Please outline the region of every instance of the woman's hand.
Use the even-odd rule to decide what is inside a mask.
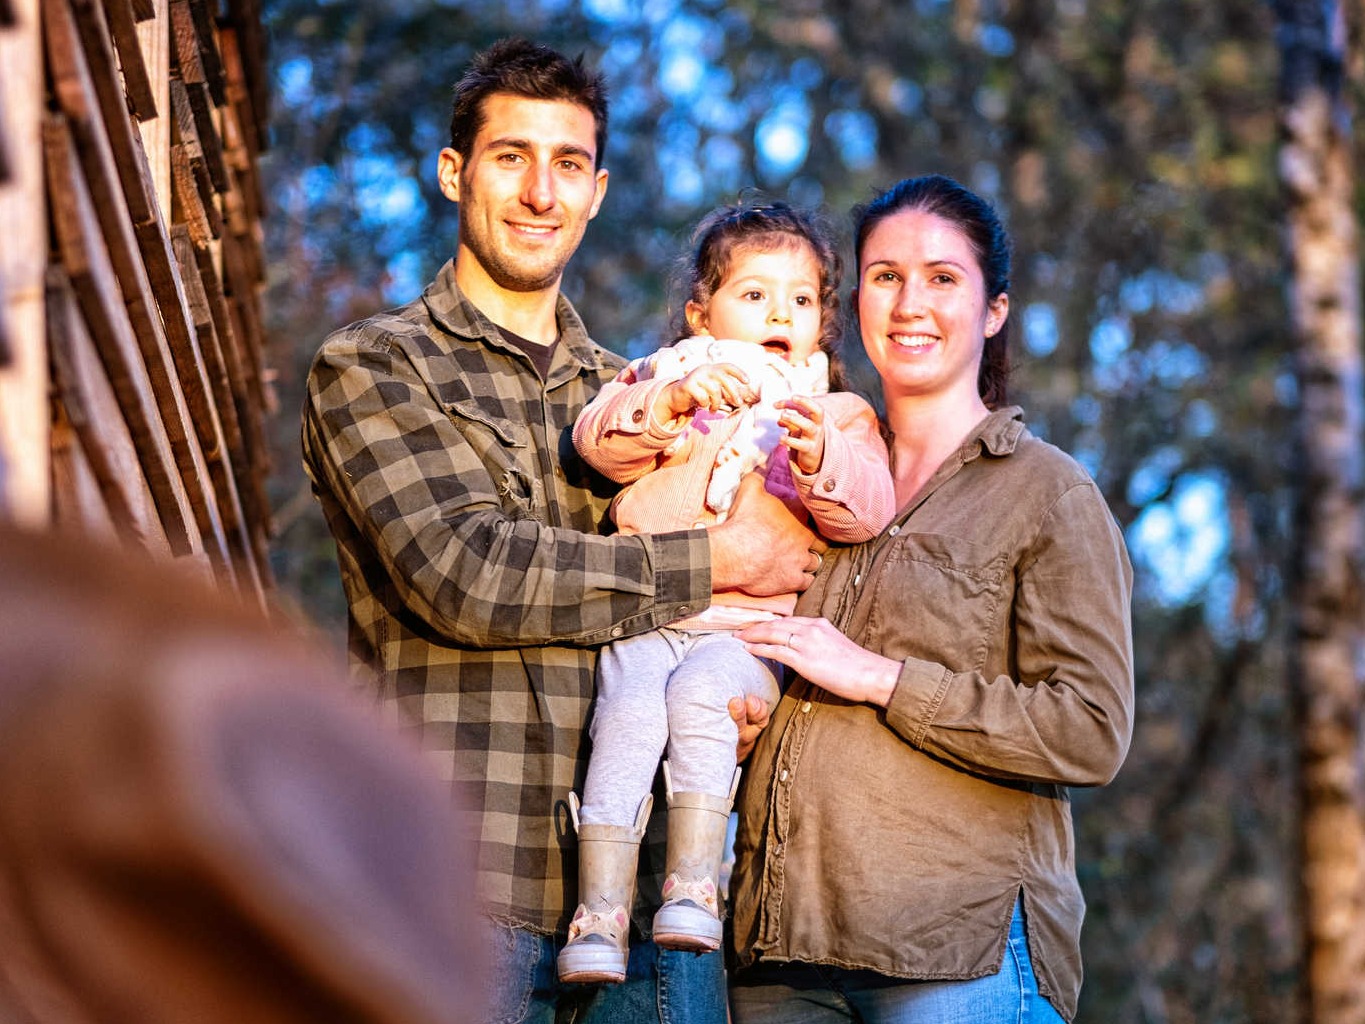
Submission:
[[[755,624],[737,632],[750,654],[782,662],[808,680],[833,694],[849,700],[885,707],[889,702],[900,674],[900,663],[863,648],[848,638],[826,619],[791,616]]]
[[[777,403],[782,410],[780,424],[787,432],[781,443],[791,450],[798,468],[802,474],[809,476],[818,472],[822,463],[825,444],[824,410],[810,398],[795,396]]]

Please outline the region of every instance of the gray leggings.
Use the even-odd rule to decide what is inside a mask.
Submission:
[[[737,726],[726,708],[731,697],[757,694],[772,708],[780,695],[776,666],[750,654],[730,632],[691,632],[664,628],[615,642],[604,649],[598,662],[596,695],[590,733],[593,744],[579,820],[589,824],[632,825],[641,800],[650,792],[660,758],[667,748],[673,791],[727,796],[734,772]]]

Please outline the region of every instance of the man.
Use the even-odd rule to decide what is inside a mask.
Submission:
[[[580,461],[570,443],[573,419],[623,362],[591,342],[574,309],[558,292],[563,271],[605,196],[608,174],[600,165],[608,123],[602,78],[551,49],[508,39],[477,55],[456,89],[450,145],[439,154],[438,175],[443,195],[460,205],[458,250],[417,302],[346,327],[326,340],[310,373],[303,437],[305,462],[336,539],[349,606],[351,654],[378,674],[382,695],[422,730],[424,741],[477,819],[480,896],[489,915],[496,1019],[550,1020],[567,1005],[603,1020],[725,1020],[720,960],[635,945],[625,984],[585,990],[559,986],[554,957],[576,904],[576,849],[566,804],[586,770],[585,732],[598,644],[663,624],[705,606],[714,587],[773,593],[805,588],[819,562],[814,537],[758,486],[745,486],[731,518],[719,528],[650,536],[601,536],[615,487]],[[661,841],[646,847],[635,923],[647,925],[658,898]],[[757,731],[750,722],[740,736],[750,744]],[[731,712],[744,725],[747,710],[739,704]]]

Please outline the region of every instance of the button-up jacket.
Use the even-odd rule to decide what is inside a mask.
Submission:
[[[799,678],[788,688],[752,759],[742,790],[733,887],[735,952],[740,962],[794,960],[868,969],[907,979],[968,979],[999,971],[1015,900],[1022,896],[1032,957],[1041,991],[1067,1019],[1074,1015],[1081,977],[1079,936],[1084,906],[1075,871],[1068,787],[1102,785],[1118,771],[1130,741],[1134,697],[1130,614],[1131,570],[1120,531],[1095,484],[1071,458],[1028,433],[1016,407],[991,413],[873,542],[837,550],[798,606],[798,614],[824,615],[862,646],[902,663],[888,708],[849,703]]]
[[[575,426],[574,442],[587,461],[613,479],[627,485],[612,504],[612,516],[620,531],[631,533],[677,530],[714,525],[722,519],[707,503],[714,479],[726,459],[762,467],[767,489],[828,540],[847,543],[870,539],[887,524],[895,507],[886,446],[874,409],[862,398],[850,392],[828,393],[825,380],[821,392],[801,391],[821,408],[825,417],[825,442],[821,465],[815,474],[804,475],[791,457],[791,450],[778,444],[764,452],[752,439],[741,437],[742,414],[733,410],[711,411],[700,409],[663,423],[654,414],[661,392],[698,363],[684,364],[675,373],[639,372],[652,356],[633,361],[589,404]],[[735,590],[714,593],[712,606],[674,626],[678,628],[739,628],[757,619],[791,614],[796,604],[796,593],[760,597]],[[751,362],[746,368],[756,386],[762,386],[764,366]],[[752,343],[723,342],[727,345],[751,348],[768,359],[778,359]],[[654,356],[710,339],[688,338]],[[822,353],[819,366],[827,369]]]
[[[586,764],[585,722],[592,694],[597,644],[667,623],[707,605],[710,591],[710,555],[703,530],[648,536],[602,536],[615,486],[576,457],[569,434],[577,414],[624,362],[591,342],[573,308],[561,297],[557,312],[561,339],[543,383],[527,358],[459,293],[449,262],[417,302],[343,328],[324,342],[309,375],[303,434],[304,459],[336,542],[348,604],[350,652],[377,678],[382,696],[421,731],[424,742],[477,821],[479,892],[494,917],[543,932],[564,932],[575,902],[576,852],[566,799],[581,784]],[[657,880],[648,869],[640,884],[642,902],[658,896]]]

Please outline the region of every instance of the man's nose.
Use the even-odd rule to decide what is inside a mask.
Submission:
[[[556,201],[553,178],[548,167],[541,165],[532,165],[527,171],[521,200],[528,208],[537,213],[546,212],[554,206]]]

